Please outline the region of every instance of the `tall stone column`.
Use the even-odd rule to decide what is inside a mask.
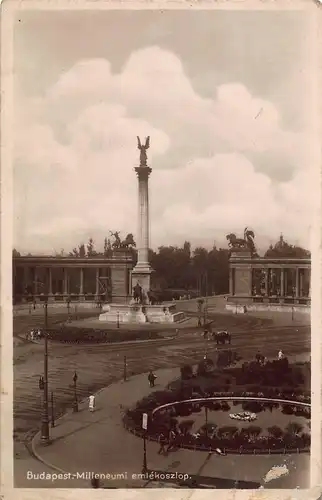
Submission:
[[[152,270],[148,260],[149,242],[149,201],[148,182],[149,176],[152,170],[147,164],[146,150],[149,146],[149,138],[147,138],[145,146],[141,145],[139,138],[140,160],[140,166],[135,168],[138,179],[138,239],[137,237],[138,259],[136,265],[132,272],[132,278],[134,287],[138,282],[146,294],[150,289],[150,281]]]

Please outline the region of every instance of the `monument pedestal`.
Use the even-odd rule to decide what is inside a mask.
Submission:
[[[138,262],[134,269],[132,270],[131,277],[132,285],[132,289],[138,284],[142,289],[143,294],[145,299],[148,299],[148,293],[151,287],[151,275],[153,271],[149,263],[145,263]]]
[[[167,324],[182,321],[185,317],[184,313],[180,312],[176,312],[176,305],[172,303],[166,303],[158,305],[141,305],[133,301],[129,304],[111,304],[103,306],[103,310],[98,319],[109,323],[137,324],[150,323]]]

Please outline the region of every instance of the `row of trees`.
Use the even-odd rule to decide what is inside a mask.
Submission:
[[[161,246],[156,250],[149,249],[149,261],[155,272],[153,276],[155,288],[176,290],[183,294],[190,291],[194,291],[201,295],[224,294],[229,292],[229,260],[230,250],[226,248],[217,248],[215,243],[210,250],[200,246],[192,250],[190,241],[185,241],[182,246]],[[113,252],[111,239],[105,237],[103,246],[99,251],[92,237],[86,243],[81,243],[66,254],[64,250],[56,254],[57,257],[68,256],[78,258],[105,257],[110,258]],[[275,245],[270,245],[263,257],[289,258],[294,257],[301,258],[310,256],[310,252],[300,247],[288,244],[282,235]],[[136,248],[129,249],[133,254],[134,261],[136,261],[137,253]],[[12,255],[15,257],[21,255],[15,248]]]

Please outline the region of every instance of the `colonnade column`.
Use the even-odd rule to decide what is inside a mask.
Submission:
[[[50,267],[48,269],[48,294],[51,295],[52,295],[52,271]]]
[[[284,268],[281,268],[280,271],[280,295],[281,299],[284,299],[285,291],[285,275]]]
[[[265,297],[268,297],[269,293],[268,284],[269,284],[268,279],[269,281],[269,273],[270,269],[266,268],[268,269],[265,269]]]
[[[303,291],[304,293],[303,287],[304,271],[304,269],[300,269],[299,278],[299,296],[300,298],[303,297]]]
[[[28,266],[24,266],[23,269],[23,294],[27,293],[26,292],[27,287],[29,284],[28,280],[29,268]]]
[[[96,286],[95,295],[97,299],[99,295],[99,282],[100,268],[96,268]]]
[[[84,294],[84,269],[82,268],[80,268],[80,283],[79,292],[79,296],[83,296]]]
[[[65,298],[68,294],[68,270],[69,269],[65,268],[63,270],[63,294]]]
[[[295,297],[298,299],[300,295],[300,270],[297,266],[296,271],[296,275],[295,292]]]
[[[50,267],[48,267],[48,294],[49,298],[52,298],[53,293],[52,292],[52,268]]]
[[[33,285],[34,295],[38,295],[39,292],[38,287],[38,271],[36,267],[34,269],[33,281]]]

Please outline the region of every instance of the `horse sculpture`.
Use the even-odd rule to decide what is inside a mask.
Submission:
[[[235,235],[237,234],[231,233],[227,235],[226,238],[229,242],[229,247],[232,248],[241,248],[246,247],[246,242],[244,239],[235,237],[237,236]]]
[[[213,340],[215,340],[217,345],[220,344],[224,344],[225,346],[226,342],[231,345],[231,334],[226,331],[220,331],[218,332],[214,332],[212,335]]]
[[[235,233],[231,233],[226,236],[226,240],[227,239],[229,243],[228,244],[230,248],[244,248],[250,250],[251,253],[254,254],[256,253],[256,249],[254,241],[255,236],[253,231],[250,230],[249,231],[247,227],[244,230],[244,238],[237,238]]]
[[[135,244],[134,238],[132,233],[128,233],[126,237],[121,243],[121,247],[124,248],[131,248],[136,247],[136,242]]]

